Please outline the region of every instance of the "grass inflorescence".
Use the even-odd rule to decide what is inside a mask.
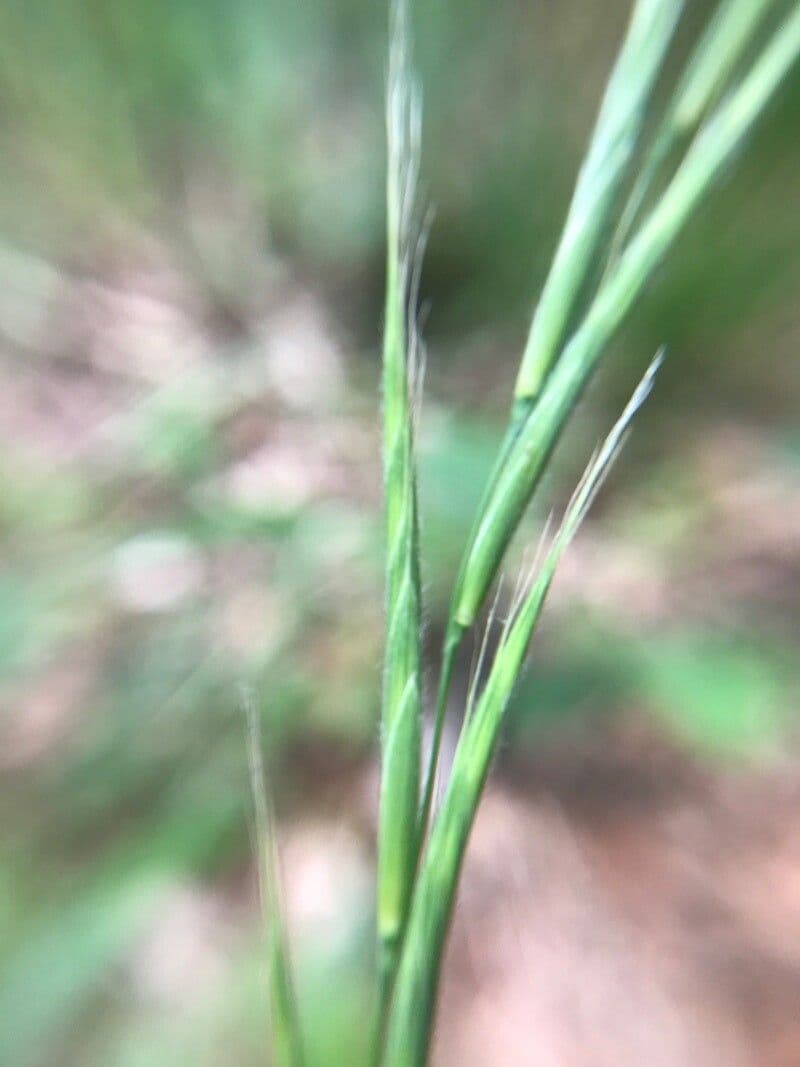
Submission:
[[[382,713],[382,748],[377,895],[377,928],[379,951],[379,1032],[393,982],[418,856],[418,813],[420,782],[422,707],[421,603],[416,479],[414,456],[414,428],[419,354],[411,294],[418,253],[415,201],[421,115],[419,96],[411,73],[406,5],[398,3],[393,9],[386,116],[388,154],[387,177],[387,270],[383,356],[384,485],[386,524],[386,635]]]
[[[442,805],[433,826],[415,889],[385,1051],[385,1064],[397,1067],[425,1062],[428,1046],[444,944],[465,849],[500,733],[505,711],[524,664],[525,656],[560,559],[576,533],[632,421],[651,389],[660,356],[648,371],[621,416],[587,468],[540,566],[524,581],[509,614],[486,681],[462,731]]]

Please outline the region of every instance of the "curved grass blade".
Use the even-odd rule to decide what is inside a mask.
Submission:
[[[384,1067],[422,1067],[427,1060],[441,963],[463,858],[511,694],[520,676],[530,641],[560,560],[579,527],[615,457],[634,417],[650,392],[660,361],[660,355],[653,363],[614,427],[590,464],[573,497],[551,545],[505,632],[495,656],[489,677],[462,734],[442,807],[435,820],[414,893],[387,1033]]]
[[[627,174],[650,94],[681,7],[640,4],[635,10],[600,113],[586,163],[581,172],[556,258],[533,322],[519,376],[510,420],[463,556],[453,596],[442,656],[432,749],[427,768],[420,822],[423,833],[430,815],[449,690],[457,655],[465,633],[473,624],[499,568],[505,551],[568,416],[591,371],[591,367],[567,390],[569,397],[560,405],[555,390],[533,415],[542,383],[560,351],[575,303],[600,247],[618,191]],[[725,0],[706,31],[680,84],[660,137],[667,139],[653,151],[660,153],[696,128],[709,106],[714,102],[772,0]],[[511,480],[519,495],[498,488],[500,480],[524,429],[537,440],[528,443],[522,485]],[[726,160],[711,160],[713,173],[705,180],[708,186]],[[619,320],[626,314],[632,300],[622,299]],[[648,184],[647,168],[659,166],[646,160],[642,180]],[[666,244],[671,244],[685,219],[681,219]],[[640,290],[656,266],[652,264],[640,282]],[[654,227],[648,232],[653,244],[659,243]],[[621,243],[625,221],[617,231],[616,243]],[[614,329],[614,325],[600,345],[598,356]],[[747,120],[742,126],[739,140],[746,134]],[[582,337],[597,331],[591,324]],[[539,426],[532,425],[531,418],[541,419]],[[563,376],[559,388],[569,385]],[[728,147],[725,158],[736,148]]]
[[[588,381],[603,351],[695,210],[748,134],[800,53],[800,4],[795,5],[736,89],[723,100],[699,132],[667,188],[624,250],[601,286],[584,319],[572,337],[546,381],[538,401],[523,426],[487,499],[464,557],[455,594],[453,616],[463,628],[472,625],[501,564],[505,552],[567,420]]]
[[[540,391],[545,378],[563,344],[579,297],[597,258],[622,186],[628,175],[645,118],[652,92],[683,7],[684,0],[638,0],[633,10],[628,30],[607,86],[590,145],[581,168],[559,245],[533,318],[515,386],[515,400],[531,402]]]
[[[587,154],[580,171],[558,248],[535,312],[520,367],[509,424],[491,474],[471,537],[477,536],[481,516],[545,378],[560,351],[580,297],[594,267],[622,187],[629,173],[649,102],[685,0],[637,0],[605,92]],[[422,835],[428,825],[435,787],[446,709],[456,659],[468,625],[452,609],[445,637],[435,713],[433,739],[427,767],[419,822]],[[456,585],[455,604],[464,578],[463,569]]]
[[[618,249],[627,237],[659,171],[680,145],[695,133],[708,112],[725,89],[729,78],[770,10],[776,6],[776,0],[722,0],[708,24],[677,87],[654,140],[647,153],[623,212],[614,241],[614,250]]]
[[[254,812],[255,834],[255,846],[258,868],[258,883],[262,909],[268,933],[268,958],[271,1010],[273,1057],[276,1067],[302,1067],[304,1061],[301,1032],[289,963],[286,934],[281,908],[274,818],[266,786],[261,745],[260,723],[252,694],[245,693],[243,698],[247,721],[248,757]]]

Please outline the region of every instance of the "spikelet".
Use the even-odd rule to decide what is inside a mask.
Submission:
[[[397,979],[397,987],[386,1039],[384,1067],[422,1067],[427,1059],[440,966],[463,856],[510,697],[522,670],[529,643],[561,557],[577,531],[619,449],[631,423],[650,392],[661,356],[653,363],[612,430],[589,465],[565,513],[562,523],[538,569],[531,575],[496,652],[488,679],[460,738],[451,775],[441,809],[434,822],[414,896]]]
[[[421,646],[421,608],[414,445],[415,381],[418,347],[409,297],[415,286],[414,198],[417,175],[420,127],[419,96],[410,71],[406,3],[398,0],[392,6],[391,44],[387,99],[388,176],[387,181],[387,283],[383,356],[384,476],[386,518],[386,639],[382,715],[382,762],[378,847],[378,921],[383,997],[387,996],[404,923],[417,857],[417,823],[419,799],[422,693]]]
[[[462,563],[451,614],[462,627],[471,626],[500,567],[506,549],[537,486],[552,451],[600,356],[689,219],[748,134],[800,52],[800,3],[778,29],[739,85],[721,102],[702,127],[673,178],[604,281],[585,316],[546,381],[541,396],[524,423],[483,506]]]
[[[273,1055],[277,1067],[302,1067],[304,1061],[301,1032],[290,968],[285,925],[281,908],[275,823],[266,783],[262,756],[260,723],[253,694],[245,690],[242,695],[247,725],[248,760],[254,816],[255,850],[257,860],[259,895],[268,938],[268,963]]]

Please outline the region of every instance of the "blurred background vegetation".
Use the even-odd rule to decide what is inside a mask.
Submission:
[[[263,1064],[267,1040],[260,926],[254,886],[241,688],[256,692],[282,825],[289,904],[314,1064],[358,1063],[369,977],[372,837],[382,615],[377,359],[382,305],[384,5],[358,0],[138,0],[7,0],[0,10],[0,803],[0,1062],[18,1067]],[[566,565],[517,703],[495,790],[516,811],[561,813],[544,835],[579,843],[599,893],[637,946],[658,926],[619,886],[649,885],[676,961],[704,996],[703,976],[739,975],[700,1028],[733,1034],[727,1063],[799,1063],[800,939],[800,905],[787,890],[800,879],[797,701],[800,693],[800,255],[800,75],[793,76],[737,166],[699,215],[607,360],[562,446],[529,533],[564,499],[594,444],[660,343],[670,349],[654,398]],[[425,89],[424,196],[436,208],[423,279],[429,357],[421,441],[426,603],[433,651],[460,549],[500,432],[531,308],[554,247],[588,130],[627,14],[625,1],[420,0],[415,6],[419,65]],[[442,1063],[488,1063],[479,1017],[464,1019],[463,1004],[493,1005],[511,1033],[534,947],[505,954],[489,977],[457,945],[438,1054]],[[519,907],[548,907],[538,852]],[[695,3],[673,53],[677,65],[709,5]],[[607,1060],[562,1051],[558,1064],[663,1061],[624,1053]],[[493,1063],[535,1063],[533,1033]],[[493,908],[511,907],[502,875],[487,896]],[[603,1013],[614,1013],[608,976],[597,971]],[[747,856],[755,883],[730,888]],[[654,983],[675,982],[636,957]],[[758,959],[747,982],[740,961]]]

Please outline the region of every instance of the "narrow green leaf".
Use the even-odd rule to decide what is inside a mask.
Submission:
[[[561,432],[605,348],[692,214],[748,134],[800,52],[800,3],[783,22],[739,86],[717,108],[700,131],[674,177],[605,280],[586,315],[554,367],[535,406],[524,423],[486,500],[464,557],[454,599],[453,617],[463,627],[472,625],[502,561],[505,550],[536,487]]]
[[[637,0],[601,105],[589,147],[576,184],[564,229],[531,324],[518,375],[511,417],[470,536],[455,589],[447,628],[436,708],[433,743],[426,775],[420,823],[424,832],[431,808],[450,684],[462,637],[474,620],[474,614],[464,611],[464,597],[476,576],[470,572],[477,559],[491,567],[484,576],[490,585],[496,572],[475,546],[483,534],[482,521],[498,480],[524,426],[548,372],[560,352],[584,288],[597,263],[601,247],[624,182],[628,176],[652,94],[685,0]]]
[[[676,134],[693,132],[719,97],[729,77],[769,10],[776,6],[776,0],[721,0],[697,46],[675,93],[665,124],[666,128],[674,129]]]
[[[672,97],[671,102],[645,158],[621,219],[614,241],[616,248],[624,242],[647,195],[661,168],[677,148],[696,132],[700,124],[726,87],[728,80],[770,9],[775,7],[775,0],[722,0],[709,22]]]
[[[560,559],[577,531],[634,418],[649,394],[660,360],[658,356],[585,473],[540,568],[506,628],[484,688],[460,738],[442,807],[434,822],[414,893],[388,1026],[384,1067],[422,1067],[427,1061],[440,968],[464,853],[512,691],[522,670],[527,650]]]
[[[628,174],[644,121],[651,95],[683,6],[683,0],[638,0],[634,7],[627,33],[610,77],[587,154],[581,168],[560,242],[533,318],[516,383],[515,398],[531,400],[538,394],[547,374],[562,347],[576,305],[591,270],[596,267],[599,248],[604,239],[622,185]]]

